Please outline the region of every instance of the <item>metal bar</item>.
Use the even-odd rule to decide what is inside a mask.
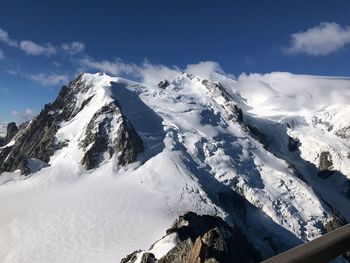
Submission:
[[[328,262],[333,259],[343,254],[350,249],[350,223],[311,241],[298,246],[287,251],[270,258],[261,263],[316,263],[323,263]]]

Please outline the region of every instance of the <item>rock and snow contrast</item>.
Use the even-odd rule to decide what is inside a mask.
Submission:
[[[36,262],[183,262],[194,260],[204,253],[211,262],[258,262],[292,247],[315,238],[350,221],[350,79],[294,75],[287,73],[241,75],[238,79],[219,73],[204,76],[195,72],[177,73],[170,76],[154,77],[151,82],[140,83],[104,74],[83,74],[62,88],[56,101],[46,105],[34,119],[19,126],[10,124],[0,146],[0,262]]]

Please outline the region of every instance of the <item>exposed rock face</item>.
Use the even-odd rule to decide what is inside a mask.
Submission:
[[[155,258],[154,254],[150,253],[145,253],[142,255],[141,262],[142,263],[154,263],[156,262],[156,258]]]
[[[141,252],[141,250],[136,250],[138,251],[135,251],[132,253],[128,255],[124,258],[122,259],[120,263],[134,263],[137,259],[137,254]]]
[[[0,140],[0,146],[3,146],[9,143],[15,136],[18,132],[19,129],[18,129],[17,125],[13,122],[12,122],[7,125],[7,132],[5,137],[1,137]]]
[[[170,85],[170,84],[168,80],[162,80],[164,81],[160,81],[158,85],[159,88],[164,89]]]
[[[297,151],[299,148],[300,143],[298,139],[295,139],[291,137],[289,137],[288,140],[288,150],[292,152]]]
[[[243,124],[243,113],[241,109],[235,104],[231,101],[233,101],[231,96],[220,83],[211,82],[207,80],[203,80],[202,83],[207,89],[214,100],[218,99],[223,98],[224,102],[221,106],[225,109],[226,115],[225,117],[229,120]]]
[[[19,130],[17,126],[14,122],[12,122],[8,124],[7,129],[7,133],[5,138],[4,143],[5,144],[9,143],[13,137],[17,134],[18,130]]]
[[[318,174],[321,178],[325,179],[332,175],[335,172],[331,169],[333,169],[333,164],[331,154],[327,151],[322,151],[319,158],[319,166],[318,170],[319,170]]]
[[[0,170],[5,171],[14,171],[20,169],[22,174],[28,174],[30,170],[26,168],[27,159],[32,158],[48,163],[51,157],[55,151],[67,145],[67,142],[57,142],[55,136],[62,122],[67,122],[74,118],[83,108],[89,104],[94,95],[88,96],[88,92],[91,86],[85,82],[82,75],[67,85],[63,86],[56,100],[52,103],[45,105],[43,110],[34,118],[16,139],[16,144],[8,151],[0,153]],[[102,108],[100,112],[96,113],[93,120],[91,120],[91,127],[88,127],[88,131],[93,129],[92,125],[97,124],[97,131],[88,135],[86,141],[82,143],[87,151],[82,161],[86,168],[90,169],[96,166],[99,162],[99,156],[108,150],[109,154],[119,153],[118,160],[121,165],[129,163],[136,159],[137,154],[143,150],[142,142],[130,124],[121,113],[116,101],[115,103]],[[113,124],[108,117],[104,118],[103,114],[110,115],[118,115],[121,120],[118,132],[114,134],[107,134]],[[9,128],[12,136],[16,130],[12,124]],[[114,139],[113,145],[109,142]],[[93,144],[88,148],[88,144]]]
[[[142,141],[128,120],[123,115],[116,101],[104,106],[100,111],[96,112],[87,127],[85,139],[81,142],[81,146],[86,150],[85,154],[82,160],[82,163],[88,170],[94,168],[102,161],[104,153],[108,153],[110,159],[114,153],[117,153],[117,163],[121,165],[125,165],[135,161],[139,153],[141,153],[144,149]]]
[[[167,235],[174,233],[178,234],[179,244],[173,248],[165,255],[156,261],[160,263],[181,263],[186,262],[190,263],[215,262],[260,262],[261,256],[247,240],[243,233],[239,229],[231,228],[222,218],[206,215],[201,216],[191,212],[187,212],[184,216],[180,216],[174,223],[172,227],[166,231]],[[134,262],[130,260],[123,259],[121,263]]]
[[[332,212],[333,219],[325,224],[325,230],[327,233],[332,231],[347,224],[348,223],[346,219],[337,211],[334,208]]]
[[[343,127],[343,128],[336,131],[335,134],[337,136],[341,138],[346,139],[350,138],[350,126],[346,126],[348,127]]]

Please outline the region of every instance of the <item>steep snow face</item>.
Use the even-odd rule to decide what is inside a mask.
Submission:
[[[201,79],[186,74],[177,78],[164,90],[156,90],[151,93],[141,93],[140,97],[149,105],[164,119],[165,129],[175,143],[175,149],[181,149],[184,157],[190,160],[191,165],[207,192],[215,196],[219,189],[214,187],[216,183],[230,187],[242,193],[246,199],[266,213],[276,222],[294,233],[300,238],[308,241],[321,233],[319,226],[327,221],[326,213],[318,199],[313,192],[305,183],[295,176],[286,162],[277,158],[265,150],[261,144],[251,137],[242,123],[236,118],[230,116],[238,113],[233,106],[227,107],[228,101],[233,105],[233,99],[218,89],[213,90],[217,85],[209,85]]]
[[[239,225],[265,258],[303,241],[311,240],[324,232],[324,225],[332,219],[330,207],[321,201],[318,191],[327,189],[325,184],[314,193],[315,181],[300,175],[300,168],[294,162],[307,151],[302,135],[312,137],[311,131],[317,131],[324,136],[334,136],[347,147],[345,139],[321,125],[312,126],[312,119],[304,118],[304,111],[292,112],[292,98],[298,94],[288,90],[278,95],[278,85],[295,79],[298,88],[298,77],[284,74],[243,76],[236,81],[222,75],[215,75],[215,80],[220,80],[221,84],[185,73],[177,76],[160,85],[146,85],[101,74],[83,74],[68,88],[63,89],[53,106],[63,110],[51,111],[60,117],[54,135],[55,148],[46,165],[34,156],[30,160],[31,174],[25,181],[17,172],[1,174],[0,201],[0,256],[1,262],[115,262],[138,249],[148,249],[164,232],[178,216],[190,211],[202,214],[219,215],[231,224]],[[330,117],[318,117],[346,134],[346,125],[340,108]],[[333,205],[339,199],[342,205],[336,208],[343,213],[349,201],[332,191],[322,197]],[[315,109],[306,104],[306,99],[298,99],[300,107],[311,116],[315,115],[319,107],[328,105],[324,98]],[[163,256],[174,244],[175,240],[164,240],[152,249]],[[288,137],[299,138],[301,155],[288,150]],[[223,194],[232,190],[244,197],[235,202]],[[339,91],[347,94],[347,80],[336,80]],[[341,162],[332,166],[346,168],[348,164]],[[72,99],[68,101],[61,99],[72,92]],[[312,88],[324,82],[316,80]],[[310,79],[305,76],[299,76],[303,81]],[[266,141],[272,144],[272,148],[266,147]],[[259,86],[266,90],[259,94]],[[13,147],[19,146],[20,138]],[[130,153],[130,144],[135,151]]]
[[[246,110],[245,122],[254,127],[264,134],[265,140],[269,150],[280,157],[288,161],[317,193],[324,200],[349,220],[350,214],[348,209],[350,192],[350,161],[349,157],[350,147],[349,135],[350,115],[349,101],[350,97],[350,79],[346,78],[306,76],[287,73],[272,73],[263,75],[259,74],[243,75],[239,77],[237,82],[230,85],[228,89],[232,94],[237,94],[243,98],[240,105]],[[292,142],[295,146],[290,148]],[[326,159],[327,165],[323,165]]]

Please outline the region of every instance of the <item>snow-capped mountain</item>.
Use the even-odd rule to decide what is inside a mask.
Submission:
[[[21,126],[0,149],[0,208],[0,258],[2,262],[117,262],[123,258],[123,262],[141,262],[141,258],[151,255],[160,262],[172,262],[166,258],[193,257],[198,237],[209,241],[213,234],[229,237],[220,241],[233,249],[250,251],[238,260],[255,262],[317,237],[347,222],[350,218],[350,144],[350,121],[349,117],[350,80],[339,78],[301,76],[284,73],[242,75],[237,80],[218,72],[207,78],[181,72],[170,79],[158,78],[157,85],[141,83],[97,73],[83,74],[62,89],[55,101],[47,105],[32,121]],[[181,229],[192,224],[203,227],[200,233]],[[190,216],[180,217],[188,211],[222,218]],[[232,246],[239,235],[242,247]],[[211,232],[213,224],[217,224],[217,232]],[[166,232],[176,219],[175,226]]]

